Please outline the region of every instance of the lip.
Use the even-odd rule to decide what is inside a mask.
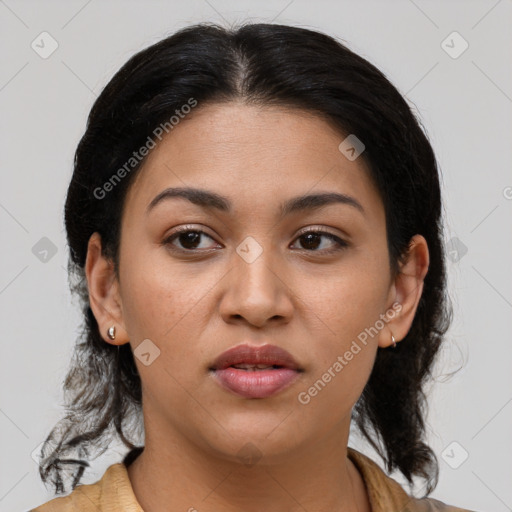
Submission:
[[[297,363],[289,352],[282,348],[274,345],[269,344],[258,346],[243,343],[231,348],[219,355],[213,364],[211,369],[218,370],[226,369],[230,366],[238,364],[262,364],[282,366],[289,369],[302,371]]]
[[[222,353],[215,361],[210,369],[218,384],[237,395],[247,398],[264,398],[272,396],[290,386],[300,375],[304,371],[287,351],[277,346],[268,344],[260,346],[255,346],[247,344],[240,344]],[[245,369],[233,368],[232,365],[252,365],[262,364],[279,367],[270,369]]]

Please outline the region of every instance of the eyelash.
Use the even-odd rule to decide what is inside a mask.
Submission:
[[[314,250],[302,249],[302,251],[314,253],[317,252],[325,255],[331,254],[345,249],[349,244],[335,235],[318,228],[314,228],[301,232],[296,238],[296,240],[311,233],[319,235],[323,235],[337,244],[335,248],[325,250]],[[214,239],[205,232],[199,229],[185,226],[177,230],[163,241],[163,245],[172,245],[172,242],[180,235],[185,233],[192,232],[199,234],[203,234],[212,239]],[[195,249],[181,249],[173,246],[171,250],[183,253],[208,252],[207,250]]]

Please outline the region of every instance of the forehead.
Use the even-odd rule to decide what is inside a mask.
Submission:
[[[382,205],[362,157],[352,161],[344,156],[337,147],[347,137],[324,119],[307,111],[273,107],[262,107],[234,102],[199,106],[183,119],[151,150],[130,189],[126,200],[130,209],[144,210],[154,197],[167,187],[198,187],[216,192],[230,198],[233,203],[251,205],[259,210],[273,208],[275,203],[281,204],[286,198],[320,190],[329,190],[356,197],[369,214],[379,215]]]

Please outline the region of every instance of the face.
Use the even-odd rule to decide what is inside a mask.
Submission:
[[[115,299],[120,311],[115,320],[131,345],[142,381],[146,431],[164,436],[167,431],[183,437],[207,451],[232,458],[250,440],[263,455],[276,459],[349,427],[351,411],[369,377],[378,347],[391,344],[389,326],[383,319],[397,299],[411,300],[409,321],[417,303],[390,277],[384,207],[361,158],[349,160],[337,148],[345,137],[323,119],[304,112],[231,103],[199,107],[171,131],[150,153],[127,194],[121,228],[119,282],[115,283]],[[282,390],[265,398],[245,398],[219,385],[210,368],[220,353],[241,343],[256,345],[273,344],[288,351],[303,370]],[[182,196],[166,197],[149,206],[162,191],[174,187],[200,189],[223,197],[218,205],[200,205]],[[298,203],[282,212],[282,206],[303,195],[339,194],[353,198],[348,202],[319,200]],[[407,319],[392,331],[398,340],[407,333]]]

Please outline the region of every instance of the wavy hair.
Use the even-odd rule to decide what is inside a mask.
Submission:
[[[452,309],[446,291],[445,249],[443,243],[442,205],[438,164],[422,124],[402,96],[379,69],[335,38],[313,30],[277,24],[247,23],[231,29],[211,23],[200,23],[182,29],[132,56],[106,85],[90,111],[85,132],[76,149],[73,174],[66,195],[65,224],[70,252],[68,266],[70,290],[79,300],[84,319],[64,386],[66,414],[49,433],[41,450],[40,473],[43,483],[52,482],[56,494],[68,493],[67,480],[74,490],[90,461],[105,451],[116,435],[129,450],[128,459],[132,459],[144,448],[136,443],[143,431],[141,382],[129,344],[114,346],[103,341],[90,306],[84,268],[89,237],[96,231],[101,235],[103,254],[113,262],[117,277],[121,219],[125,196],[144,160],[140,162],[109,191],[108,199],[98,198],[98,191],[164,123],[192,97],[201,105],[234,101],[255,105],[287,107],[315,113],[334,125],[341,134],[355,134],[366,146],[363,156],[385,207],[389,259],[392,276],[396,276],[414,234],[422,234],[428,243],[430,262],[417,312],[407,336],[393,349],[378,349],[371,375],[352,412],[354,423],[386,463],[387,471],[400,470],[412,489],[414,476],[426,480],[426,497],[438,484],[439,468],[435,452],[425,443],[426,383],[432,376],[433,363],[452,319]]]

